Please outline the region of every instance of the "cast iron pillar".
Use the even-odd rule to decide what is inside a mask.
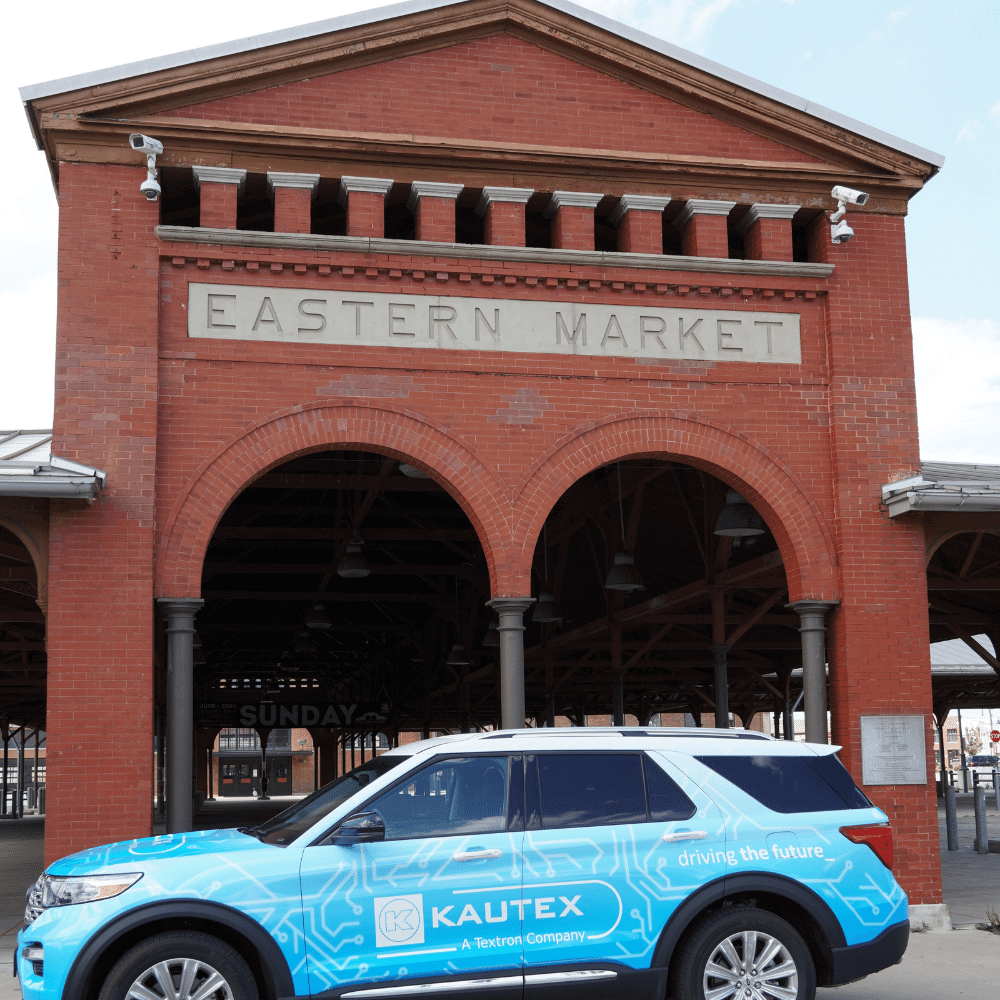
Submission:
[[[730,647],[728,644],[717,644],[710,647],[714,660],[715,721],[715,728],[729,728],[728,679],[728,669],[727,654]]]
[[[498,627],[500,636],[501,706],[501,725],[503,729],[521,729],[525,727],[525,708],[523,624],[523,613],[535,602],[534,597],[520,598],[495,598],[486,604],[498,613],[499,622]]]
[[[167,648],[167,718],[166,833],[189,832],[193,827],[192,769],[193,765],[193,653],[194,617],[205,601],[192,598],[161,598],[157,601],[163,608],[166,620]]]
[[[838,601],[803,600],[790,605],[800,616],[803,675],[803,696],[805,719],[805,742],[828,743],[826,651],[825,646],[825,616],[832,609],[838,606]]]

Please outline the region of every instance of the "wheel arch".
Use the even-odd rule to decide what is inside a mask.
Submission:
[[[817,985],[826,985],[833,971],[832,950],[847,945],[841,924],[827,903],[815,892],[793,879],[773,873],[748,873],[737,875],[726,875],[707,884],[687,898],[673,913],[660,934],[651,963],[653,967],[668,967],[673,954],[691,927],[703,914],[726,904],[734,904],[753,899],[758,907],[785,919],[802,935],[813,957],[816,969]]]
[[[257,983],[260,1000],[277,1000],[295,995],[291,973],[283,953],[271,935],[258,923],[244,913],[221,904],[200,900],[176,900],[148,904],[126,912],[99,930],[79,952],[69,971],[62,994],[63,1000],[96,1000],[105,976],[126,950],[154,935],[173,930],[200,931],[218,938],[233,947],[247,963]]]

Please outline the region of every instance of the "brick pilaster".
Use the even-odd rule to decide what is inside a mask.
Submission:
[[[791,220],[801,206],[796,205],[753,204],[737,226],[737,232],[744,238],[744,259],[770,260],[791,262],[793,258]]]
[[[555,191],[545,211],[544,217],[551,220],[551,242],[553,248],[584,250],[595,250],[595,229],[594,210],[603,198],[603,194],[565,191]]]
[[[663,211],[671,200],[668,196],[655,196],[624,194],[609,218],[610,223],[617,227],[617,246],[619,251],[636,253],[659,254],[663,253]]]
[[[311,203],[315,196],[320,178],[319,174],[272,172],[267,173],[268,184],[274,200],[274,232],[303,233],[311,233]]]
[[[728,215],[736,202],[695,199],[687,202],[674,223],[675,227],[682,232],[682,254],[688,256],[719,258],[728,258],[729,254],[727,223]]]
[[[237,201],[245,186],[246,170],[220,167],[192,166],[195,186],[200,195],[200,213],[199,226],[206,228],[216,228],[235,229],[237,225]]]
[[[496,187],[485,187],[476,208],[477,213],[484,218],[484,241],[487,245],[526,246],[525,206],[533,193],[533,189]]]
[[[463,189],[463,185],[437,182],[413,181],[407,203],[407,207],[415,216],[415,236],[416,240],[454,243],[456,239],[456,200]]]
[[[385,197],[394,182],[390,179],[344,176],[341,180],[338,198],[346,210],[347,220],[347,235],[374,238],[383,237],[385,232],[384,217],[384,209]]]

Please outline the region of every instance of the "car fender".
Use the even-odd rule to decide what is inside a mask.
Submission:
[[[816,921],[823,939],[820,944],[827,962],[833,949],[846,947],[846,940],[840,923],[827,903],[815,892],[794,879],[775,873],[760,872],[725,875],[708,883],[692,894],[673,912],[660,935],[652,960],[652,966],[668,967],[675,947],[692,922],[707,908],[731,896],[743,896],[750,897],[764,895],[782,898],[801,907]]]
[[[274,997],[288,997],[294,995],[292,976],[285,957],[274,938],[257,922],[243,912],[222,904],[198,899],[184,899],[149,903],[125,912],[99,930],[79,951],[68,973],[62,994],[63,1000],[85,1000],[91,976],[99,959],[117,940],[146,925],[162,921],[197,920],[221,924],[247,940],[258,953],[263,974],[270,977]]]

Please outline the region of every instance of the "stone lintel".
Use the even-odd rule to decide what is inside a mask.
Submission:
[[[692,199],[687,202],[674,222],[675,227],[682,230],[695,215],[727,216],[737,202],[699,199]]]
[[[245,169],[222,167],[216,167],[196,165],[192,167],[195,188],[200,191],[200,184],[204,182],[226,184],[234,184],[238,186],[238,194],[243,192],[247,173]]]
[[[414,212],[421,197],[428,197],[456,200],[465,185],[452,183],[423,181],[412,181],[406,205],[409,211]]]
[[[672,199],[668,196],[656,196],[633,194],[624,194],[621,198],[619,203],[608,218],[611,225],[617,226],[629,211],[648,211],[660,213],[669,205]]]

